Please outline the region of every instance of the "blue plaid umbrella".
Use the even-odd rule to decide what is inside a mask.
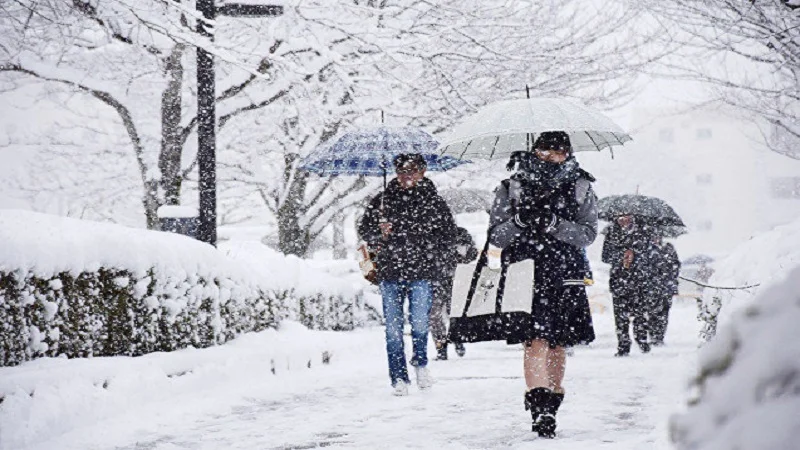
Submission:
[[[384,176],[384,188],[386,184],[386,178],[395,157],[400,154],[417,153],[423,156],[427,164],[427,170],[436,171],[445,171],[467,162],[448,156],[442,156],[435,153],[439,143],[430,135],[422,130],[409,127],[399,128],[380,127],[372,129],[351,131],[343,134],[332,142],[317,149],[302,161],[299,169],[325,176],[347,175]]]

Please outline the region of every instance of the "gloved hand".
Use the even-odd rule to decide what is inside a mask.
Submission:
[[[518,209],[517,213],[514,217],[515,223],[519,226],[525,228],[530,227],[538,231],[545,232],[557,226],[559,218],[556,215],[549,211],[541,208],[535,208],[527,205]]]

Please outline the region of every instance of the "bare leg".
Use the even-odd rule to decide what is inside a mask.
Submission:
[[[547,364],[548,376],[550,384],[550,388],[557,393],[565,393],[562,384],[565,373],[566,363],[566,351],[564,347],[557,347],[553,349],[548,349]]]
[[[549,345],[545,340],[537,339],[525,344],[524,349],[524,373],[527,389],[530,390],[538,387],[551,388],[549,379],[548,362]]]

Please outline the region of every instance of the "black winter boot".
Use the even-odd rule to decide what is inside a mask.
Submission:
[[[448,346],[446,343],[439,346],[437,346],[437,353],[436,360],[441,360],[439,361],[448,360]]]
[[[532,431],[537,432],[540,437],[553,439],[555,437],[556,425],[556,414],[564,398],[564,393],[556,393],[549,389],[545,388],[536,388],[526,393],[526,408],[530,405],[532,416]]]
[[[541,401],[538,395],[533,392],[537,389],[533,389],[525,392],[525,396],[524,405],[526,411],[531,411],[532,425],[532,432],[538,432],[538,420],[541,413],[541,406],[537,402]]]

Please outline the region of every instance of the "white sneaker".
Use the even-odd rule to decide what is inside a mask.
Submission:
[[[429,388],[433,386],[434,381],[427,367],[419,367],[415,366],[417,385],[419,389],[424,390]]]
[[[409,383],[407,383],[403,381],[398,381],[395,385],[393,389],[392,395],[397,396],[407,396],[409,392]]]

